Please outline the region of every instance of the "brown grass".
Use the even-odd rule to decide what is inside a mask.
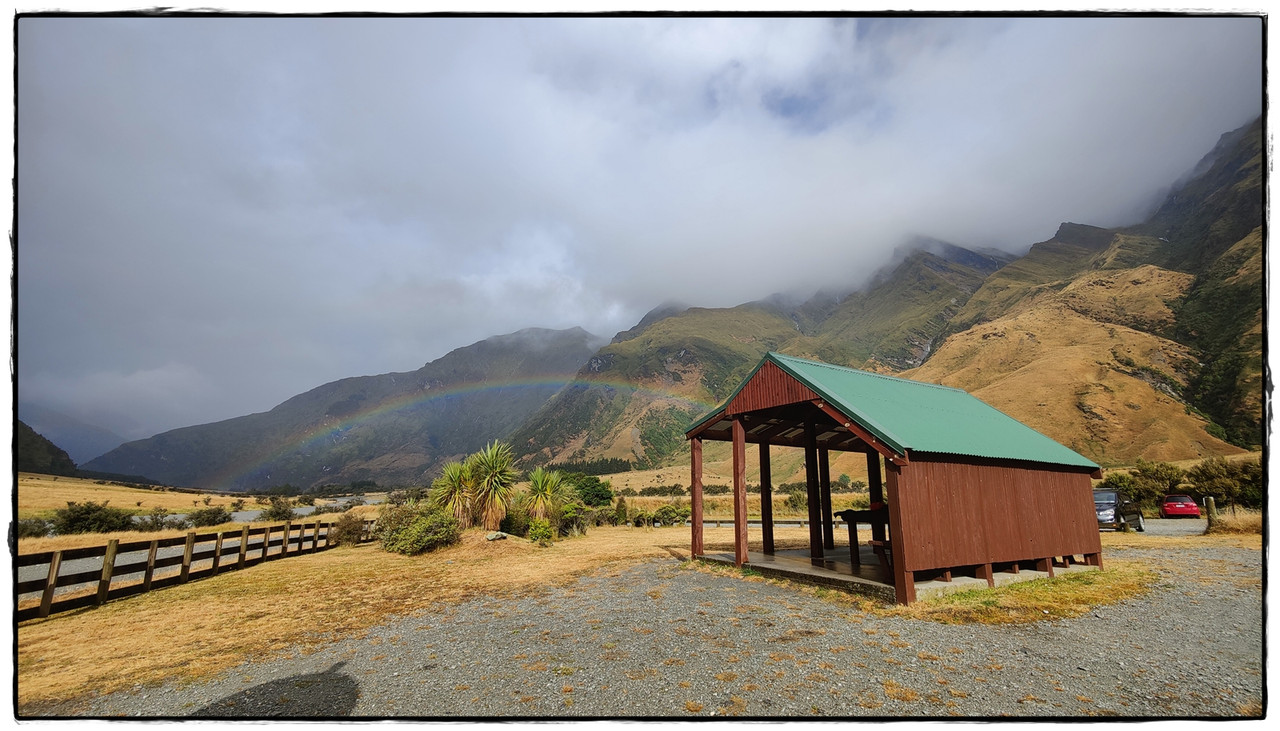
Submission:
[[[107,502],[113,507],[129,510],[142,515],[157,507],[162,507],[172,512],[189,511],[196,507],[204,507],[203,498],[210,497],[210,506],[230,506],[235,497],[133,488],[107,484],[98,484],[93,480],[26,473],[19,473],[17,486],[19,519],[39,516],[50,517],[54,510],[66,507],[68,502]],[[247,509],[255,505],[252,499],[244,497]]]
[[[1261,511],[1242,509],[1230,510],[1219,510],[1218,516],[1213,525],[1208,532],[1212,534],[1232,534],[1261,536],[1263,532],[1263,516]]]
[[[437,610],[479,595],[498,597],[535,594],[596,570],[614,571],[621,566],[641,559],[688,555],[688,529],[596,528],[587,536],[540,548],[520,538],[489,542],[480,529],[467,531],[458,545],[416,558],[387,553],[370,544],[301,556],[117,601],[92,610],[75,611],[18,626],[18,705],[72,699],[90,692],[104,693],[167,679],[192,680],[214,676],[247,659],[270,656],[298,646],[305,652],[334,640],[357,635],[393,616]],[[707,531],[720,541],[732,540],[730,529]]]

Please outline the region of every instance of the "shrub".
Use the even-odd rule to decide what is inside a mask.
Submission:
[[[529,522],[527,534],[527,539],[543,547],[551,545],[553,541],[554,535],[549,521],[545,519],[534,519]]]
[[[219,525],[232,521],[232,517],[225,507],[219,506],[214,506],[192,511],[187,514],[185,520],[188,525],[193,528]]]
[[[518,501],[510,507],[500,526],[500,530],[505,533],[522,537],[526,537],[531,526],[531,517],[525,505]]]
[[[627,523],[628,515],[628,508],[624,497],[619,496],[615,508],[613,516],[613,525],[623,525]]]
[[[641,510],[631,516],[630,520],[635,527],[639,527],[652,526],[654,518],[652,513]]]
[[[16,524],[16,532],[18,538],[46,537],[50,534],[52,527],[49,521],[38,517],[18,520]]]
[[[397,506],[386,506],[380,513],[378,535],[384,550],[409,555],[414,555],[456,543],[460,536],[461,530],[457,521],[452,515],[431,506],[425,502],[415,502]]]
[[[566,474],[563,479],[573,487],[579,499],[584,505],[592,507],[601,507],[612,503],[614,494],[608,481],[603,481],[595,476],[579,474]]]
[[[129,530],[133,528],[133,517],[129,512],[123,509],[107,507],[107,501],[97,503],[87,501],[83,503],[68,502],[67,507],[55,511],[55,516],[52,521],[54,532],[59,535],[90,533],[103,533]]]
[[[154,507],[149,514],[136,520],[134,526],[137,530],[149,532],[156,532],[171,529],[177,529],[185,527],[185,520],[175,517],[169,517],[169,511],[162,507]]]
[[[328,542],[333,545],[357,545],[364,534],[364,520],[353,513],[348,512],[340,516],[337,521],[329,525],[327,535]]]
[[[301,495],[296,498],[297,504],[303,506],[315,506],[315,497],[312,495]]]
[[[688,506],[682,506],[671,504],[660,506],[653,514],[653,520],[665,526],[673,526],[681,524],[691,516],[691,508]]]
[[[261,512],[259,519],[265,521],[290,521],[294,519],[295,515],[290,502],[287,498],[281,497],[271,497],[269,506]]]
[[[594,524],[595,512],[585,506],[578,503],[567,503],[560,507],[557,517],[559,535],[566,536],[586,535],[589,526]]]

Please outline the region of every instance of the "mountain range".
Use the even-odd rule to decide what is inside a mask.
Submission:
[[[1261,119],[1225,136],[1143,223],[1118,229],[1063,222],[1051,239],[1031,245],[1022,257],[922,238],[900,248],[894,262],[857,290],[820,292],[805,298],[771,297],[725,309],[665,303],[607,342],[580,329],[523,331],[460,348],[414,372],[339,380],[290,399],[268,412],[173,431],[121,446],[84,465],[96,471],[145,475],[174,485],[246,490],[288,483],[302,487],[372,478],[383,484],[422,484],[444,464],[495,439],[509,440],[525,465],[613,458],[644,468],[676,464],[688,453],[682,432],[692,420],[724,398],[768,350],[959,387],[1104,465],[1132,464],[1136,459],[1183,459],[1238,452],[1264,444],[1264,156]]]

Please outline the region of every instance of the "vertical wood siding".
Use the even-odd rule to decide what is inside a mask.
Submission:
[[[763,365],[730,403],[726,405],[726,413],[733,414],[747,412],[807,401],[819,398],[817,394],[770,361]]]
[[[895,550],[900,552],[904,569],[912,571],[1100,552],[1100,539],[1092,499],[1092,484],[1087,474],[1055,471],[1034,466],[946,461],[935,455],[913,455],[911,463],[901,469],[897,493],[902,524],[900,534],[894,537]]]

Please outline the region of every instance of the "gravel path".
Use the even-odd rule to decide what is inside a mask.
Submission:
[[[471,601],[443,612],[393,620],[360,638],[343,640],[314,653],[241,666],[206,684],[136,689],[95,699],[75,713],[89,716],[319,717],[681,717],[733,714],[745,717],[900,716],[936,717],[1063,716],[1198,717],[1260,713],[1263,694],[1261,552],[1226,547],[1193,549],[1108,549],[1107,558],[1148,558],[1161,568],[1160,587],[1148,597],[1099,609],[1090,616],[1018,626],[948,626],[913,620],[859,616],[833,602],[782,586],[683,568],[673,560],[655,561],[589,577],[539,598]]]

